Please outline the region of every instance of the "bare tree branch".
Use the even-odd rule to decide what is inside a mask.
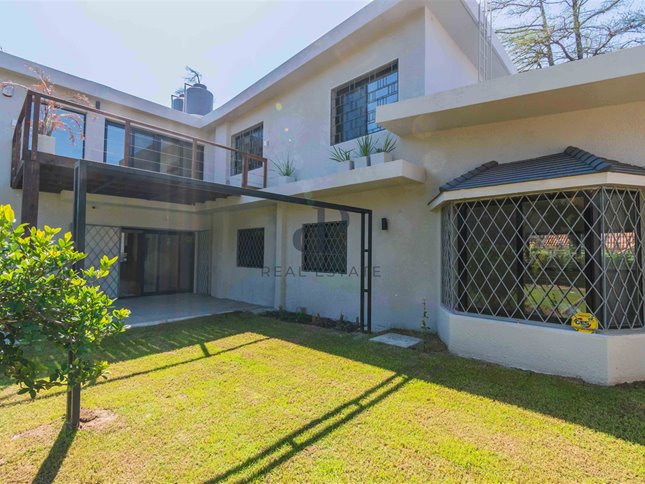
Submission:
[[[492,7],[495,17],[496,32],[508,50],[511,57],[520,71],[548,66],[590,57],[619,49],[645,44],[645,0],[493,0]]]

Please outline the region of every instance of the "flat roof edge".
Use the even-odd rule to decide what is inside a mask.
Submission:
[[[606,54],[583,60],[562,64],[545,69],[529,71],[430,95],[409,99],[377,108],[377,122],[387,128],[389,123],[403,122],[422,116],[429,116],[477,107],[483,107],[487,105],[538,94],[546,94],[564,89],[579,87],[638,76],[645,75],[645,45]]]
[[[85,79],[27,59],[4,52],[0,52],[0,68],[12,72],[35,79],[35,74],[28,68],[31,66],[42,69],[51,79],[52,83],[67,89],[74,90],[95,98],[125,106],[146,113],[197,128],[201,127],[202,118],[178,111],[171,108],[104,85],[97,82]]]

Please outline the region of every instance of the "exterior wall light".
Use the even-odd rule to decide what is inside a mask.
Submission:
[[[381,230],[386,231],[388,230],[388,219],[386,218],[381,218]]]
[[[14,87],[12,84],[8,84],[4,86],[2,90],[2,94],[6,97],[12,97],[14,94]]]

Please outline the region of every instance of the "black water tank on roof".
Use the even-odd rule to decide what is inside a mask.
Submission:
[[[195,84],[187,88],[186,93],[186,113],[193,114],[203,115],[207,114],[213,110],[213,105],[214,99],[213,95],[204,84]]]
[[[183,111],[184,102],[184,98],[183,95],[179,95],[181,96],[173,96],[172,99],[172,106],[171,104],[172,109],[179,111]]]

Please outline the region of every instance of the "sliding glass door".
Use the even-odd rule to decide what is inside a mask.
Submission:
[[[127,281],[122,276],[121,287],[121,297],[140,295],[145,295],[192,292],[193,288],[195,242],[193,233],[140,231],[126,231],[125,238],[128,242],[128,254],[125,260],[131,270],[121,270],[122,274],[127,275]]]

